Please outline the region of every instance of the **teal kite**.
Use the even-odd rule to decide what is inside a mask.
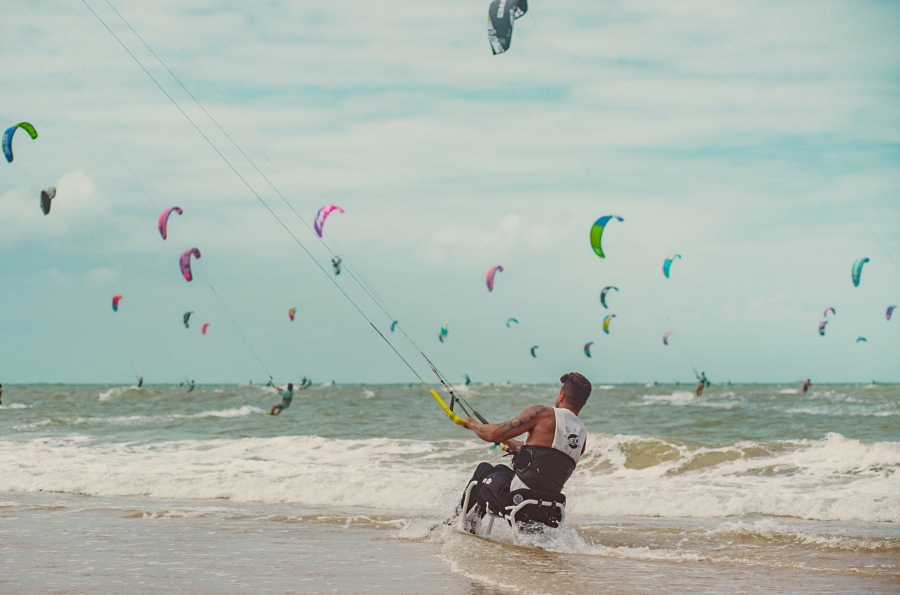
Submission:
[[[856,260],[853,265],[851,273],[854,286],[858,287],[860,282],[860,278],[862,271],[863,265],[871,260],[867,257]]]
[[[520,322],[515,318],[510,317],[506,322],[506,327],[509,328],[511,323],[515,323],[517,324]]]
[[[608,305],[606,303],[606,299],[607,295],[610,290],[614,290],[617,292],[620,290],[614,286],[607,286],[602,289],[600,295],[600,300],[601,304],[604,308],[608,309]]]
[[[665,259],[663,267],[663,272],[666,278],[670,278],[670,268],[672,263],[676,258],[680,259],[682,258],[680,254],[673,254],[666,259]]]
[[[3,135],[2,142],[2,147],[6,160],[11,163],[13,161],[12,140],[15,133],[18,128],[21,128],[27,132],[33,140],[37,138],[38,134],[35,128],[29,122],[21,122],[6,129]]]

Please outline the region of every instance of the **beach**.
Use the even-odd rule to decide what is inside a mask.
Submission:
[[[508,529],[495,524],[492,541],[459,533],[443,524],[477,461],[503,462],[502,457],[446,421],[418,388],[399,385],[318,386],[298,393],[293,406],[276,418],[264,414],[276,397],[273,389],[253,386],[200,386],[189,395],[184,387],[34,386],[7,388],[0,416],[4,438],[0,442],[0,537],[3,543],[2,592],[99,592],[464,593],[800,592],[895,593],[900,586],[900,503],[897,387],[856,385],[817,387],[809,395],[781,385],[713,386],[700,398],[675,386],[597,386],[583,415],[589,430],[588,449],[565,491],[569,499],[567,526],[544,535],[530,547],[514,546]],[[553,386],[460,386],[490,419],[514,415],[528,404],[552,399]]]

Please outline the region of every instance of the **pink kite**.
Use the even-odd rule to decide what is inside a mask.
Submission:
[[[171,213],[176,212],[181,216],[183,212],[180,207],[175,206],[164,210],[160,215],[158,221],[158,225],[159,231],[164,241],[167,237],[167,222]]]
[[[320,208],[316,215],[314,222],[314,227],[315,231],[320,238],[323,237],[323,228],[326,220],[332,211],[337,210],[344,214],[344,209],[336,205],[328,205]]]
[[[202,326],[202,334],[204,334],[204,336],[207,332],[207,330],[210,325],[210,323],[204,323]]]
[[[504,270],[503,267],[498,265],[490,268],[487,272],[486,277],[486,281],[487,287],[489,292],[492,292],[494,287],[494,278],[497,272],[501,272]]]
[[[112,299],[112,308],[114,312],[117,312],[120,300],[121,300],[123,296],[121,295],[114,295]]]
[[[190,262],[191,255],[198,259],[202,256],[198,248],[191,248],[180,255],[180,265],[181,271],[185,279],[189,282],[193,279]]]

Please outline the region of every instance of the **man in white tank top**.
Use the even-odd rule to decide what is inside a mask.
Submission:
[[[576,464],[585,450],[587,432],[578,415],[587,401],[592,389],[590,382],[580,373],[572,372],[561,377],[562,386],[552,407],[537,405],[528,408],[515,418],[498,424],[482,424],[471,418],[466,418],[466,428],[472,430],[481,439],[489,443],[501,443],[507,445],[511,452],[519,452],[523,446],[550,448],[563,452]],[[485,502],[490,502],[495,509],[501,508],[506,495],[512,490],[536,487],[527,485],[509,466],[481,463],[472,478],[479,481],[479,488],[473,492],[470,502],[469,512],[478,507],[483,515]],[[559,492],[569,475],[565,475],[555,491]],[[514,438],[528,433],[525,443]],[[544,469],[547,475],[553,476],[555,469]],[[569,474],[575,465],[570,464]]]

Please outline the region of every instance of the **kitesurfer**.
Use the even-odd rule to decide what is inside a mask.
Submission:
[[[278,387],[274,387],[281,392],[282,402],[273,406],[269,414],[272,415],[278,415],[286,408],[290,407],[293,397],[293,383],[288,383],[287,388],[282,390]]]
[[[802,394],[806,394],[809,390],[811,387],[811,380],[809,379],[805,379],[802,384],[801,391]]]
[[[703,390],[711,384],[703,371],[697,377],[699,383],[696,389],[696,394],[698,397],[702,395]]]
[[[486,462],[480,463],[471,479],[479,483],[472,493],[466,513],[470,529],[474,528],[474,522],[485,513],[485,503],[489,503],[494,510],[502,510],[504,501],[510,491],[522,489],[552,489],[545,486],[531,486],[527,482],[539,478],[550,481],[558,493],[574,467],[564,468],[555,454],[548,455],[548,449],[560,451],[577,463],[586,446],[587,430],[578,415],[587,401],[592,389],[591,383],[581,373],[571,372],[560,377],[562,385],[552,408],[538,404],[528,408],[515,418],[499,424],[482,424],[470,417],[465,418],[465,426],[486,442],[506,445],[515,455],[512,468],[505,465],[493,465]],[[514,438],[527,432],[528,436],[524,443]]]
[[[192,379],[190,382],[189,389],[188,387],[187,393],[189,393],[193,391],[195,387],[195,381]]]
[[[139,382],[138,383],[138,388],[141,388],[143,384],[143,379],[142,377],[138,377]]]
[[[0,405],[2,405],[2,384],[0,384]]]

